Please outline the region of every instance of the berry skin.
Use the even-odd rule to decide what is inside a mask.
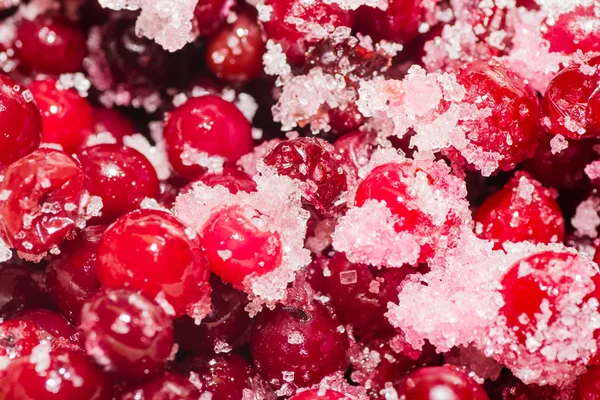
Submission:
[[[164,367],[171,353],[173,344],[173,330],[171,320],[159,306],[153,303],[141,295],[126,289],[109,289],[96,294],[85,303],[82,309],[81,328],[85,335],[85,347],[88,355],[94,358],[95,362],[109,372],[115,373],[119,376],[131,379],[140,378],[154,374]]]
[[[12,318],[15,320],[32,322],[37,329],[44,331],[64,343],[68,342],[77,346],[74,348],[80,350],[79,346],[82,342],[82,338],[80,332],[78,331],[63,318],[59,313],[45,309],[30,309]]]
[[[0,170],[31,153],[38,148],[41,142],[42,134],[42,120],[39,109],[32,100],[31,93],[25,90],[26,88],[10,78],[4,75],[0,75],[0,101],[3,107],[0,113],[0,124],[3,128],[3,133],[0,137]]]
[[[338,392],[330,390],[325,390],[323,394],[321,390],[313,389],[311,390],[306,390],[296,394],[289,399],[292,400],[349,400],[349,398],[342,394]]]
[[[600,393],[600,367],[596,366],[591,368],[584,374],[578,379],[575,400],[598,400],[598,393]]]
[[[228,3],[226,0],[199,0],[196,5],[194,11],[194,23],[201,35],[205,36],[213,32],[224,22],[226,13],[225,12],[225,8]]]
[[[195,182],[201,182],[206,185],[212,187],[219,185],[227,188],[231,194],[235,194],[239,191],[249,192],[248,193],[256,191],[256,182],[248,175],[244,172],[236,168],[225,167],[221,173],[206,173],[196,180]],[[183,193],[189,191],[194,182],[192,182],[187,187],[183,189]]]
[[[136,133],[136,129],[132,122],[124,115],[115,109],[102,108],[96,107],[93,111],[95,124],[94,127],[96,133],[104,132],[108,132],[116,139],[116,143],[121,144],[124,136],[130,136]]]
[[[26,19],[22,21],[17,30],[17,39],[15,43],[15,52],[22,68],[48,74],[56,75],[76,72],[81,69],[82,62],[87,52],[85,32],[68,19],[60,17],[39,16],[31,21]]]
[[[210,288],[208,284],[209,271],[197,237],[189,232],[184,225],[169,213],[163,211],[143,209],[132,212],[121,217],[107,229],[97,250],[97,271],[100,282],[107,288],[126,288],[139,291],[150,299],[154,299],[167,310],[177,316],[187,313],[196,318],[195,306],[208,300]]]
[[[149,380],[131,387],[121,396],[121,400],[136,400],[143,399],[170,400],[193,399],[198,399],[200,394],[195,386],[185,377],[179,374],[172,372],[163,372],[162,374]]]
[[[164,130],[164,137],[169,160],[175,171],[182,177],[192,181],[206,171],[206,167],[194,164],[199,152],[210,156],[219,156],[228,164],[233,164],[243,155],[251,151],[253,147],[250,124],[236,106],[218,97],[210,95],[190,99],[171,112],[166,118]]]
[[[41,340],[52,338],[49,334],[37,328],[32,322],[17,320],[8,320],[0,323],[0,357],[8,357],[10,360],[30,355],[33,349],[40,344]]]
[[[422,368],[410,374],[403,384],[397,388],[399,398],[407,400],[431,400],[435,399],[470,400],[488,400],[488,397],[483,388],[473,380],[466,374],[449,367],[444,366],[442,367],[430,367]]]
[[[4,263],[0,265],[0,319],[5,320],[24,310],[38,307],[42,307],[48,304],[50,300],[47,294],[43,293],[38,283],[34,280],[34,276],[30,270],[25,266],[15,265]]]
[[[529,241],[535,243],[561,243],[564,238],[564,221],[561,210],[555,200],[555,194],[525,173],[517,173],[502,189],[488,198],[480,207],[474,215],[475,231],[478,236],[484,239],[494,241],[496,249],[501,249],[504,242],[515,242]]]
[[[255,367],[261,375],[269,382],[279,386],[288,381],[302,387],[318,382],[324,377],[341,369],[345,366],[345,354],[348,347],[348,340],[346,334],[337,330],[342,326],[321,304],[313,303],[311,309],[302,309],[283,307],[278,307],[274,310],[263,311],[258,318],[250,342],[250,348]],[[328,354],[324,359],[323,354]]]
[[[584,53],[596,51],[600,51],[600,25],[597,24],[600,8],[597,3],[587,6],[579,6],[570,11],[560,14],[552,24],[546,24],[544,38],[550,42],[550,52],[561,52],[567,54],[573,54],[579,50]]]
[[[153,166],[146,157],[134,149],[116,144],[101,144],[83,149],[78,155],[83,170],[88,178],[88,183],[87,187],[90,195],[99,196],[102,200],[103,206],[101,210],[102,215],[101,220],[109,222],[124,214],[137,208],[144,198],[158,198],[160,191],[159,181]]]
[[[354,131],[339,137],[333,144],[336,159],[346,172],[348,176],[354,180],[358,180],[358,172],[360,168],[365,166],[368,162],[375,149],[374,140],[374,135],[366,132]]]
[[[2,171],[4,178],[0,184],[0,193],[8,193],[8,198],[0,202],[0,228],[7,242],[16,249],[28,254],[38,255],[48,251],[53,247],[59,245],[75,227],[80,203],[84,192],[85,175],[75,161],[62,152],[48,149],[39,149]]]

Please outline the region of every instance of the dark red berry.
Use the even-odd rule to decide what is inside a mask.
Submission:
[[[339,137],[333,144],[336,157],[339,163],[344,169],[349,177],[355,180],[358,179],[358,170],[366,165],[375,149],[375,142],[374,144],[375,135],[366,132],[354,131]]]
[[[579,378],[577,382],[577,386],[575,398],[577,400],[597,400],[600,392],[600,367],[595,366],[591,368]]]
[[[221,173],[206,173],[199,177],[195,182],[201,182],[206,185],[212,187],[218,186],[218,185],[226,187],[232,194],[236,194],[239,191],[248,192],[248,193],[256,191],[256,182],[246,173],[236,168],[225,167]],[[184,192],[190,189],[193,183],[192,183],[185,188],[184,187]]]
[[[49,310],[40,308],[27,310],[20,314],[14,317],[15,320],[28,321],[34,324],[36,328],[44,331],[53,336],[54,338],[69,342],[77,346],[76,349],[82,342],[80,332],[78,331],[63,318],[59,313]]]
[[[93,111],[95,124],[95,133],[108,132],[116,139],[116,143],[121,144],[123,137],[132,135],[136,133],[136,129],[132,122],[123,114],[116,110],[96,107]]]
[[[196,5],[194,11],[194,23],[201,35],[206,35],[215,31],[225,20],[227,7],[230,6],[228,1],[224,0],[199,0]]]
[[[179,374],[172,372],[165,372],[160,375],[142,383],[136,385],[130,388],[121,396],[120,400],[137,400],[141,399],[164,400],[198,399],[200,394],[196,387],[185,377]]]
[[[27,267],[22,265],[0,264],[0,318],[5,320],[26,309],[46,306],[50,301],[47,294],[43,293],[33,273]]]
[[[466,400],[489,400],[485,390],[466,374],[450,367],[442,366],[444,367],[430,367],[422,368],[410,374],[403,384],[397,387],[398,397],[408,400],[428,400],[439,399]]]

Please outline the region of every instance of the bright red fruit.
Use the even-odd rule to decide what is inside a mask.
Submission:
[[[179,374],[172,372],[165,372],[160,375],[142,383],[135,385],[122,394],[121,400],[135,400],[144,399],[169,400],[192,399],[196,399],[200,397],[198,390],[187,378]]]
[[[136,129],[132,122],[122,113],[114,109],[95,107],[93,110],[95,125],[95,133],[108,132],[118,141],[116,143],[121,144],[124,136],[130,136],[136,133]]]
[[[428,400],[439,399],[466,400],[488,400],[488,397],[484,389],[466,374],[450,367],[442,366],[444,367],[430,367],[422,368],[410,374],[403,384],[397,388],[398,396],[403,399],[408,400]]]
[[[213,32],[224,22],[226,14],[227,7],[230,6],[229,2],[225,0],[199,0],[196,5],[194,11],[194,22],[201,35],[206,35]]]
[[[550,43],[550,51],[555,52],[562,52],[568,54],[572,54],[580,50],[584,53],[595,51],[600,51],[600,24],[598,24],[598,16],[600,12],[600,6],[596,3],[591,3],[587,6],[581,5],[568,12],[562,13],[550,24],[546,23],[544,36]]]
[[[350,399],[342,394],[338,392],[330,390],[326,390],[324,391],[316,389],[306,390],[299,393],[291,397],[290,400],[345,400]]]

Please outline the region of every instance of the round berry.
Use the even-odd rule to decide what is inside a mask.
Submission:
[[[188,379],[181,375],[173,372],[163,372],[162,374],[147,381],[129,388],[126,392],[122,394],[120,400],[135,400],[144,399],[169,400],[192,399],[197,399],[201,396],[197,389]]]
[[[14,317],[15,320],[26,321],[33,323],[37,329],[43,330],[57,339],[62,339],[63,342],[69,342],[77,346],[77,350],[82,342],[80,332],[78,331],[63,318],[59,313],[45,309],[30,309]]]
[[[168,212],[144,209],[131,212],[121,217],[106,230],[97,251],[97,271],[100,282],[107,288],[126,288],[140,291],[149,298],[154,299],[170,313],[179,316],[187,313],[196,318],[195,308],[200,304],[208,301],[210,288],[208,284],[209,270],[204,258],[197,236],[191,232],[178,220]]]
[[[94,119],[95,123],[94,127],[96,133],[109,132],[116,141],[116,143],[121,144],[123,137],[132,135],[136,133],[136,129],[132,122],[122,113],[114,109],[95,107],[93,110]]]
[[[291,400],[349,400],[350,398],[336,391],[330,390],[313,389],[311,390],[306,390],[296,394],[289,399]]]
[[[488,397],[484,389],[466,374],[450,367],[442,366],[444,367],[430,367],[422,368],[410,374],[403,384],[397,388],[399,398],[410,400],[423,400],[442,399],[465,400],[488,400]]]
[[[368,162],[375,149],[374,140],[376,136],[368,132],[354,131],[339,137],[333,144],[336,159],[346,172],[348,177],[354,181],[358,180],[358,175],[359,169],[365,166]]]
[[[34,274],[27,267],[22,265],[0,264],[0,319],[5,320],[24,310],[38,307],[42,307],[48,304],[50,300],[46,294],[42,292],[40,286],[34,277]]]
[[[544,38],[550,42],[550,52],[561,52],[567,54],[573,54],[581,50],[583,53],[600,51],[600,24],[598,24],[598,16],[600,12],[600,5],[591,2],[588,6],[582,5],[576,7],[569,11],[559,14],[557,18],[550,23],[546,23],[545,28]]]
[[[235,194],[239,191],[248,192],[248,193],[256,191],[256,182],[246,173],[236,168],[225,167],[221,173],[206,173],[199,177],[195,182],[201,182],[209,187],[222,186],[228,189],[230,193]],[[183,189],[183,192],[189,191],[194,182],[191,182],[187,187]]]
[[[79,206],[84,192],[85,176],[82,170],[70,157],[59,151],[47,149],[39,149],[2,171],[4,178],[0,183],[0,192],[5,200],[0,201],[0,227],[7,242],[16,249],[28,254],[41,254],[60,244],[75,227],[78,217]]]
[[[7,357],[12,360],[20,357],[29,356],[35,347],[39,345],[42,340],[51,340],[52,338],[48,333],[40,329],[30,321],[14,320],[8,320],[0,323],[0,357]]]
[[[225,21],[226,11],[229,3],[225,0],[199,0],[196,4],[194,11],[194,23],[201,35],[206,35],[213,32]]]
[[[218,97],[210,95],[190,99],[171,112],[166,118],[164,130],[164,137],[169,160],[175,171],[181,176],[189,180],[195,179],[203,173],[210,162],[209,157],[215,157],[224,163],[233,164],[243,155],[251,151],[253,147],[253,143],[250,124],[236,106]]]

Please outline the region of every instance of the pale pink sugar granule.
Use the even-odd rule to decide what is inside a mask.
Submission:
[[[277,138],[264,142],[257,146],[253,148],[252,152],[242,156],[237,162],[236,164],[246,172],[249,176],[254,176],[258,173],[257,168],[257,163],[264,158],[264,156],[274,148],[281,140]]]
[[[321,255],[322,252],[332,244],[332,235],[335,229],[336,225],[336,220],[331,218],[318,221],[314,229],[313,235],[306,238],[305,247],[313,252],[314,254]]]
[[[557,154],[568,148],[568,142],[563,135],[557,134],[550,141],[551,153],[553,154]]]
[[[578,236],[582,237],[586,236],[592,238],[598,237],[598,233],[597,229],[600,225],[600,218],[599,214],[600,210],[600,200],[597,196],[592,196],[583,201],[577,206],[575,214],[571,220],[571,225],[575,228],[575,232]]]
[[[10,260],[12,257],[12,252],[9,246],[0,238],[0,262],[4,262]]]
[[[142,153],[150,162],[153,166],[160,180],[164,180],[169,178],[171,174],[171,170],[167,155],[164,146],[164,142],[157,136],[158,141],[153,146],[142,134],[135,134],[133,135],[123,137],[123,143],[128,147],[130,147]]]
[[[587,165],[584,169],[585,174],[592,180],[599,179],[600,177],[600,160],[596,160]]]

